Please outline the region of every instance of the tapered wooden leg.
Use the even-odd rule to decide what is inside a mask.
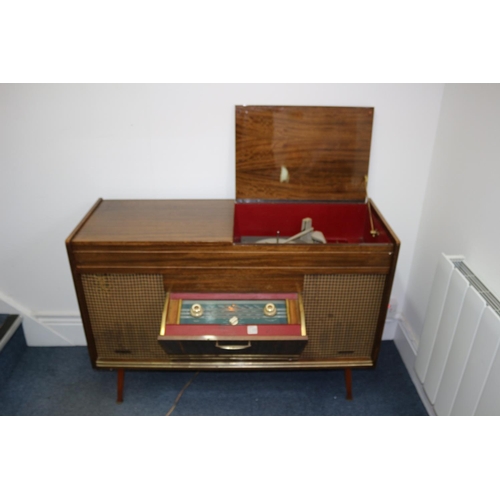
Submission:
[[[351,400],[353,399],[352,392],[352,372],[351,368],[345,368],[344,372],[345,376],[346,394],[346,398],[347,400]]]
[[[123,369],[118,369],[117,372],[117,403],[121,403],[123,402],[123,398],[124,380],[125,370]]]

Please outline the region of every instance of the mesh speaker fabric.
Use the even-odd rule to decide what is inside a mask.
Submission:
[[[81,274],[82,282],[93,334],[99,359],[116,360],[168,360],[168,357],[157,341],[161,326],[162,312],[166,296],[163,285],[163,279],[161,275],[146,274]]]
[[[306,327],[309,341],[300,358],[332,358],[371,357],[374,344],[382,297],[387,275],[339,274],[337,275],[306,275],[304,281],[303,296]]]

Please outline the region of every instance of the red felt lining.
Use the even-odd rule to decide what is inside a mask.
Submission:
[[[370,235],[370,223],[367,205],[362,203],[236,203],[235,207],[234,228],[234,243],[240,243],[243,236],[256,237],[273,237],[279,232],[281,237],[290,237],[300,232],[302,219],[310,216],[314,230],[322,231],[328,243],[334,244],[385,243],[389,243],[390,239],[383,227],[382,223],[372,209],[372,217],[375,228],[379,231],[379,235],[375,238]]]
[[[301,325],[256,325],[258,328],[258,334],[251,334],[247,333],[247,327],[253,325],[238,325],[234,326],[230,325],[211,324],[201,325],[170,325],[166,325],[165,335],[161,337],[166,340],[172,337],[199,337],[208,340],[217,340],[210,337],[237,337],[243,340],[252,340],[252,338],[256,340],[262,337],[300,337],[302,334],[301,329]]]

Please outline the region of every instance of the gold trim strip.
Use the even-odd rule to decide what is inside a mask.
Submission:
[[[361,361],[363,360],[355,361],[335,360],[301,361],[300,358],[287,361],[240,361],[236,362],[228,361],[159,361],[155,361],[97,360],[95,365],[99,368],[146,369],[184,370],[195,369],[205,370],[219,369],[223,370],[234,369],[288,369],[293,366],[296,369],[309,369],[350,368],[371,367],[374,365],[372,360]]]
[[[179,325],[180,325],[180,321],[182,308],[182,299],[179,299],[178,302],[178,308],[176,324]]]
[[[166,319],[167,315],[168,307],[169,306],[170,292],[167,292],[166,297],[165,303],[162,314],[162,318],[160,332],[160,336],[165,336]]]
[[[286,304],[287,320],[287,324],[291,324],[290,307],[290,299],[286,299]]]
[[[298,296],[299,304],[299,308],[301,319],[301,335],[303,336],[307,336],[306,330],[305,319],[304,307],[303,305],[302,296],[299,292]]]

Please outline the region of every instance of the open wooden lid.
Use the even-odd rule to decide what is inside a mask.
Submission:
[[[366,197],[366,178],[368,171],[374,108],[297,106],[236,106],[236,201],[261,200],[359,201],[364,201]]]

